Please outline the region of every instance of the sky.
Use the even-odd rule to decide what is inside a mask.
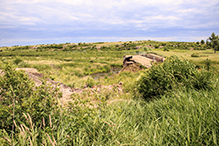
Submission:
[[[197,41],[206,40],[214,31],[217,36],[219,33],[219,0],[0,0],[0,46],[27,45],[62,43],[95,42],[127,41],[144,40],[169,41],[189,41],[193,42]]]

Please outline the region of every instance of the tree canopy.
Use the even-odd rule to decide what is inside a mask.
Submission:
[[[216,51],[219,51],[219,39],[218,35],[216,36],[214,32],[210,35],[212,36],[208,38],[210,41],[214,50],[214,53],[216,53]]]

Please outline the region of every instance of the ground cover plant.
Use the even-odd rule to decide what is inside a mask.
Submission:
[[[219,141],[219,119],[218,121],[219,114],[218,110],[219,106],[218,61],[218,52],[214,53],[211,43],[195,42],[160,42],[148,40],[149,41],[108,42],[86,43],[70,44],[72,43],[46,45],[2,47],[0,54],[0,67],[4,72],[0,79],[0,114],[2,118],[0,132],[0,144],[3,145],[218,145]],[[148,52],[152,52],[169,58],[162,64],[156,64],[150,69],[146,69],[136,72],[122,72],[118,74],[114,74],[114,69],[122,68],[124,55],[144,54]],[[36,69],[47,78],[64,83],[74,89],[80,89],[87,88],[82,93],[74,94],[68,100],[69,102],[64,104],[61,98],[58,90],[44,81],[42,85],[37,88],[24,72],[13,70],[18,67],[31,67]],[[119,83],[122,88],[122,93],[118,88]],[[198,57],[192,57],[192,54],[197,54]],[[112,86],[112,90],[104,89]],[[179,57],[170,57],[174,54]],[[100,74],[97,78],[93,75]],[[181,55],[185,59],[180,58]]]

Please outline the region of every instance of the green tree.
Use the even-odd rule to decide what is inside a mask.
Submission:
[[[215,54],[217,50],[218,52],[219,48],[219,39],[218,35],[216,36],[214,32],[211,34],[211,38],[210,36],[209,39],[211,43],[214,50],[214,52]]]
[[[203,40],[201,40],[201,44],[204,44],[206,42]]]

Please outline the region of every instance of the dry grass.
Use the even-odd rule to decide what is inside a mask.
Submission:
[[[152,51],[161,55],[167,56],[168,57],[176,55],[176,56],[185,58],[186,59],[196,61],[203,61],[207,59],[208,58],[212,60],[213,61],[218,61],[219,56],[219,52],[218,51],[215,55],[213,52],[213,50],[209,50],[210,49],[206,50],[172,50],[168,51],[158,50],[154,50]],[[204,55],[207,57],[191,57],[191,54],[195,53],[196,53],[200,55]]]
[[[30,61],[25,61],[26,63],[31,64],[41,64],[52,65],[56,65],[64,62],[56,60],[28,60]]]

